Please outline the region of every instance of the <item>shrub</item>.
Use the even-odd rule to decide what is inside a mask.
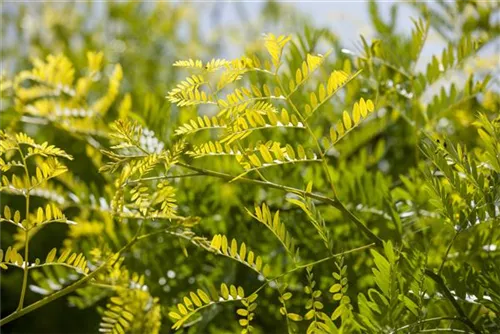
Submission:
[[[8,248],[0,253],[2,276],[20,285],[18,306],[1,320],[2,326],[66,295],[71,306],[97,309],[101,317],[99,332],[155,333],[181,329],[189,332],[296,333],[497,332],[500,328],[499,204],[500,198],[500,125],[498,92],[490,84],[491,77],[478,69],[467,74],[468,63],[497,38],[498,28],[485,26],[496,7],[487,3],[465,8],[457,1],[458,12],[475,11],[483,19],[464,23],[461,36],[423,66],[418,66],[430,27],[447,34],[438,14],[423,5],[410,37],[396,33],[394,23],[381,20],[375,2],[369,6],[373,22],[380,38],[370,42],[362,37],[360,51],[354,55],[338,47],[319,53],[329,35],[311,27],[297,35],[264,35],[261,45],[238,59],[186,59],[173,62],[175,70],[187,74],[165,95],[171,106],[167,109],[150,96],[137,105],[138,96],[120,93],[128,68],[115,64],[106,80],[104,53],[87,51],[87,63],[77,68],[66,55],[53,55],[33,61],[32,68],[2,81],[2,94],[7,98],[2,117],[4,128],[0,133],[2,211],[2,229],[11,236]],[[444,84],[452,73],[458,73],[466,84]],[[45,296],[28,304],[29,291]],[[38,236],[56,236],[39,244]]]

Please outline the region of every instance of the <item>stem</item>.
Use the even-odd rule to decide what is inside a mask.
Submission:
[[[278,292],[280,295],[282,301],[281,303],[284,310],[284,316],[286,320],[287,328],[288,333],[290,334],[294,333],[291,330],[290,325],[290,321],[288,317],[288,311],[286,306],[286,302],[283,298],[283,294],[281,290],[282,289],[278,287]]]
[[[314,134],[308,123],[306,118],[302,115],[291,99],[289,94],[286,96],[287,101],[300,118],[307,130],[310,134],[314,141],[321,158],[322,167],[325,174],[332,190],[333,194],[334,202],[334,206],[350,219],[360,230],[379,246],[382,246],[382,240],[377,236],[365,225],[347,208],[342,204],[338,198],[333,181],[329,171],[325,156],[318,140]],[[278,76],[276,74],[276,79],[281,90],[284,92],[283,86]]]
[[[405,329],[418,325],[429,322],[446,320],[453,321],[463,321],[459,318],[455,317],[433,317],[435,318],[422,319],[417,322],[400,327],[389,333],[390,334],[394,334]]]
[[[439,287],[444,296],[449,300],[455,309],[458,314],[461,317],[456,319],[462,321],[466,325],[475,333],[479,334],[481,331],[477,329],[472,321],[468,317],[463,310],[460,305],[451,293],[445,284],[445,283],[441,276],[438,275],[432,271],[426,268],[425,274],[434,281]]]
[[[298,266],[292,269],[273,278],[269,279],[256,290],[251,294],[256,294],[270,283],[290,274],[296,271],[328,261],[335,258],[351,253],[359,251],[376,246],[375,242],[370,244],[355,248],[350,250],[335,254],[330,256],[313,262]]]
[[[317,139],[309,125],[306,119],[300,112],[293,102],[291,98],[291,93],[285,97],[288,103],[299,117],[314,141],[318,151],[321,157],[322,166],[325,174],[333,192],[334,198],[337,198],[335,188],[330,174],[328,168],[323,152]],[[282,92],[285,92],[284,88],[278,76],[276,74],[276,79],[279,86]]]
[[[432,329],[425,329],[418,332],[419,333],[426,333],[430,332],[432,333],[439,332],[443,332],[460,333],[469,333],[467,332],[462,330],[451,328],[436,328]]]
[[[279,189],[280,190],[297,194],[317,200],[336,208],[342,212],[355,224],[357,228],[379,247],[383,246],[382,240],[377,236],[367,227],[350,211],[341,203],[338,200],[329,198],[319,194],[306,192],[299,189],[270,182],[263,181],[242,177],[236,179],[238,182],[249,183],[262,186],[269,188]],[[196,167],[178,161],[177,165],[203,174],[207,176],[217,177],[228,181],[235,180],[235,176],[228,174],[214,171]]]
[[[137,180],[131,180],[126,183],[130,185],[136,184],[140,182],[146,181],[150,181],[168,179],[175,179],[191,177],[197,176],[201,176],[204,174],[196,173],[188,173],[190,174],[176,175],[167,175],[150,177],[135,179]]]
[[[16,311],[19,311],[23,308],[27,285],[28,278],[29,264],[28,262],[29,258],[29,221],[30,195],[31,186],[26,190],[25,195],[26,200],[25,219],[26,225],[25,232],[24,249],[23,278],[20,297],[18,306]],[[20,154],[23,164],[26,176],[27,182],[31,182],[30,180],[30,176],[25,157],[18,143],[18,150]]]
[[[443,259],[438,271],[437,275],[441,275],[441,273],[443,269],[449,253],[454,243],[460,232],[458,231],[457,231],[452,239],[449,244],[443,257]]]
[[[18,309],[8,316],[0,320],[0,327],[16,319],[41,307],[76,290],[93,278],[99,273],[108,267],[112,260],[130,248],[134,244],[138,241],[138,233],[124,246],[116,253],[112,255],[102,264],[94,271],[76,282],[59,291],[40,300],[24,308]],[[139,232],[141,228],[140,226],[138,232]]]

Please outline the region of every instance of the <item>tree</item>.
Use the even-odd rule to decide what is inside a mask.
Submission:
[[[186,76],[170,86],[164,104],[157,95],[141,96],[148,83],[127,72],[131,65],[106,65],[104,52],[86,51],[86,61],[59,54],[33,60],[32,67],[2,81],[2,95],[7,99],[2,114],[3,129],[0,134],[2,210],[2,250],[2,289],[13,282],[20,286],[19,299],[9,314],[2,314],[1,326],[21,323],[24,318],[63,298],[79,309],[97,309],[101,319],[91,331],[153,333],[181,330],[189,332],[302,333],[497,332],[500,328],[500,268],[498,264],[500,179],[500,125],[498,96],[490,76],[478,67],[468,70],[480,51],[498,39],[498,26],[491,19],[499,5],[492,3],[443,3],[433,7],[414,5],[420,14],[409,37],[396,32],[397,6],[388,23],[379,16],[377,4],[371,1],[368,9],[378,38],[369,41],[362,37],[358,52],[346,51],[330,31],[307,25],[295,35],[266,34],[259,44],[237,59],[197,59],[194,54],[173,62],[173,77]],[[422,52],[431,28],[450,40],[446,48],[422,67]],[[148,69],[147,79],[157,75],[136,50],[133,58],[122,57],[125,64],[135,61]],[[438,10],[440,6],[464,24],[450,29],[454,22]],[[447,82],[451,73],[457,75],[465,84]],[[160,95],[164,83],[152,83]],[[154,9],[153,18],[166,12]]]

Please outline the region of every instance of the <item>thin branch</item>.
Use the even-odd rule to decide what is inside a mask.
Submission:
[[[138,233],[124,246],[116,253],[112,255],[102,264],[98,268],[81,279],[63,289],[40,300],[24,308],[15,311],[8,316],[0,320],[0,327],[16,319],[41,307],[72,292],[76,290],[85,284],[93,278],[98,274],[108,267],[112,260],[118,258],[120,254],[121,254],[130,248],[138,239]],[[137,230],[140,231],[141,227]]]
[[[420,320],[417,322],[413,323],[400,327],[389,333],[390,334],[394,334],[398,332],[409,328],[415,326],[425,323],[430,322],[447,320],[452,321],[462,321],[462,319],[455,317],[435,317],[433,318],[429,318]]]
[[[158,176],[142,178],[128,181],[127,184],[132,185],[136,184],[140,182],[147,181],[161,180],[168,179],[174,179],[191,177],[198,176],[203,176],[203,174],[199,173],[188,173],[190,174],[174,175],[170,175]]]
[[[269,188],[279,189],[280,190],[297,194],[303,196],[318,200],[338,209],[350,219],[356,226],[364,234],[379,247],[383,247],[383,241],[377,236],[358,218],[341,203],[337,200],[326,197],[322,195],[287,186],[282,185],[267,181],[263,181],[242,177],[241,177],[236,180],[243,183],[249,183],[262,186]],[[209,176],[220,178],[229,181],[234,180],[235,177],[232,175],[214,171],[196,167],[185,163],[179,162],[177,165],[203,174]]]
[[[20,297],[18,306],[16,310],[18,311],[22,309],[24,304],[24,300],[26,293],[28,278],[28,273],[29,269],[27,263],[28,265],[29,249],[29,229],[25,228],[24,231],[25,235],[24,250],[24,259],[25,265],[23,269],[23,278]],[[28,227],[30,222],[28,221],[29,217],[30,201],[30,192],[32,188],[31,185],[24,193],[26,201],[25,215],[25,219]],[[27,181],[30,182],[30,174],[27,165],[26,159],[19,143],[17,144],[19,153],[20,153],[26,176]]]
[[[438,271],[437,275],[441,275],[441,273],[443,269],[449,253],[456,239],[460,233],[460,231],[456,231],[456,232],[449,244],[443,257],[443,259]]]
[[[367,249],[377,245],[374,243],[370,244],[366,245],[346,251],[340,253],[334,254],[330,256],[313,262],[298,266],[292,269],[273,278],[269,279],[251,294],[256,294],[270,283],[290,274],[296,271],[322,263],[347,254]]]
[[[444,295],[451,303],[460,317],[461,321],[471,329],[475,333],[479,334],[481,332],[468,317],[460,305],[451,293],[441,276],[438,275],[432,271],[426,268],[425,274],[434,281],[438,286],[441,291]]]

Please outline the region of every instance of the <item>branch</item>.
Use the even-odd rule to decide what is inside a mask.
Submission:
[[[432,271],[426,268],[425,274],[434,281],[435,281],[446,298],[450,301],[460,317],[460,321],[461,321],[466,325],[475,333],[479,334],[481,332],[468,317],[463,310],[460,305],[451,293],[447,287],[442,277],[436,274]]]
[[[382,247],[383,245],[382,239],[377,236],[367,227],[351,212],[340,202],[338,200],[332,199],[316,193],[308,192],[295,188],[274,183],[273,182],[257,180],[243,177],[239,177],[236,181],[244,183],[249,183],[293,193],[320,201],[338,209],[348,217],[356,226],[364,234],[373,242],[375,243],[377,247]],[[215,177],[230,181],[234,180],[234,176],[229,174],[214,171],[196,167],[185,163],[179,162],[177,165],[197,172],[207,176]]]
[[[89,281],[99,273],[105,269],[115,258],[130,248],[138,239],[138,233],[124,246],[116,253],[111,256],[102,264],[94,271],[76,282],[59,291],[40,300],[24,308],[15,311],[8,316],[0,320],[0,327],[16,319],[41,307],[76,290],[82,286]],[[139,233],[140,229],[139,227],[138,231]]]

